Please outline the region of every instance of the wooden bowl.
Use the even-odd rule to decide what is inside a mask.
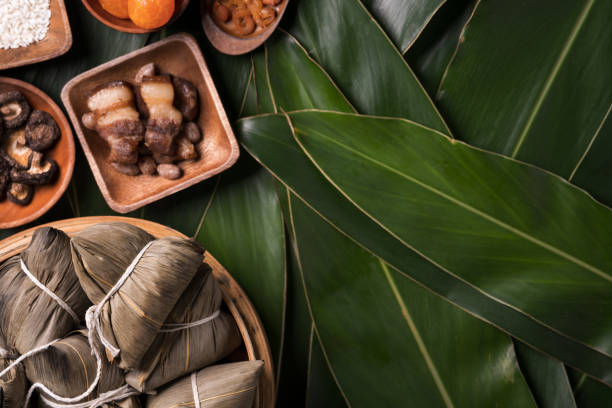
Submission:
[[[218,94],[200,50],[192,36],[185,34],[177,34],[99,66],[76,77],[67,83],[62,91],[61,96],[101,192],[110,207],[120,213],[126,213],[163,198],[213,176],[231,167],[239,157],[239,148]],[[128,176],[115,171],[108,160],[109,150],[108,146],[95,132],[82,126],[80,117],[87,112],[86,99],[87,93],[100,84],[116,80],[132,80],[139,69],[148,62],[154,62],[160,72],[173,74],[188,79],[198,88],[200,99],[200,111],[198,122],[204,138],[197,146],[200,156],[198,161],[180,163],[184,175],[178,180],[169,180],[156,176]]]
[[[262,44],[270,37],[277,27],[286,11],[289,0],[283,0],[280,6],[275,22],[270,26],[259,33],[255,32],[255,35],[245,38],[234,36],[226,32],[215,23],[210,15],[210,9],[214,0],[201,0],[201,10],[202,25],[206,35],[215,48],[221,52],[230,55],[238,55],[250,52]]]
[[[42,40],[29,46],[6,50],[0,48],[0,70],[36,63],[57,57],[67,52],[72,45],[72,36],[65,5],[64,0],[50,0],[50,9],[51,13],[50,24],[46,37]]]
[[[264,360],[264,368],[260,379],[258,396],[255,406],[265,408],[273,408],[275,404],[275,391],[274,366],[270,348],[262,323],[254,307],[242,289],[227,271],[210,253],[206,252],[204,261],[210,265],[222,289],[225,302],[236,321],[243,338],[245,350],[249,360]],[[170,237],[177,237],[186,238],[184,235],[172,229],[156,223],[140,219],[121,217],[98,216],[69,219],[46,224],[20,232],[0,242],[0,263],[12,256],[22,252],[28,245],[35,229],[45,226],[49,226],[62,230],[71,237],[88,227],[103,222],[122,222],[131,224],[143,229],[157,238]]]
[[[98,0],[81,0],[90,13],[98,20],[107,26],[119,31],[136,34],[149,33],[157,31],[165,27],[173,22],[181,16],[187,7],[190,0],[176,0],[175,10],[173,16],[167,24],[161,27],[154,29],[145,29],[136,25],[129,19],[122,19],[112,15],[102,8]]]
[[[33,109],[43,110],[52,115],[60,128],[61,136],[56,145],[45,154],[55,160],[59,167],[59,174],[54,184],[35,186],[34,196],[31,203],[25,207],[6,200],[0,203],[0,229],[12,228],[32,222],[48,211],[59,199],[68,187],[73,171],[75,160],[75,146],[71,128],[64,114],[57,104],[48,96],[40,90],[32,85],[22,81],[5,77],[0,77],[0,92],[17,90],[24,94]]]

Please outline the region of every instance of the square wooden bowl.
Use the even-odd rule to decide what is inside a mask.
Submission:
[[[194,38],[191,35],[180,33],[96,67],[74,78],[66,84],[62,91],[61,96],[98,185],[108,205],[114,210],[120,213],[126,213],[170,195],[211,177],[231,167],[239,157],[239,148],[226,114],[201,52]],[[157,176],[128,176],[115,171],[108,160],[109,147],[95,132],[84,127],[81,122],[82,115],[88,111],[86,101],[88,92],[97,86],[110,81],[123,80],[132,82],[138,70],[144,65],[151,62],[155,63],[159,72],[172,74],[189,80],[198,88],[200,99],[200,113],[197,120],[204,139],[196,145],[200,155],[199,160],[179,163],[184,175],[176,180],[170,180]]]
[[[72,45],[72,36],[64,0],[50,0],[50,9],[51,13],[50,24],[46,37],[42,40],[25,47],[5,50],[0,48],[0,70],[36,63],[57,57],[62,55],[68,51]]]

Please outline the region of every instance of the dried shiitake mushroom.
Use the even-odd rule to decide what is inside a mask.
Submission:
[[[5,137],[0,149],[0,153],[9,163],[13,167],[20,169],[28,169],[33,151],[26,145],[26,139],[24,129],[20,128],[9,132]]]
[[[28,146],[33,150],[40,152],[47,150],[55,144],[61,135],[59,127],[53,117],[47,112],[39,110],[34,110],[28,120],[25,130],[25,134]]]
[[[7,189],[10,181],[10,169],[11,167],[9,163],[0,156],[0,201],[5,200],[6,196]]]
[[[8,191],[8,199],[20,205],[28,205],[31,201],[33,196],[34,190],[33,186],[21,183],[11,182]]]
[[[199,101],[197,88],[189,81],[183,78],[174,76],[172,80],[175,91],[175,99],[174,104],[181,113],[185,121],[191,122],[198,116],[199,110]]]
[[[4,127],[10,129],[18,127],[24,124],[30,115],[31,110],[31,106],[22,93],[18,91],[8,91],[0,94],[0,113],[4,121]]]
[[[43,154],[39,152],[34,152],[31,156],[30,164],[28,169],[24,170],[13,168],[10,173],[10,177],[13,182],[22,183],[32,185],[38,185],[47,184],[51,182],[58,171],[58,165],[53,159],[47,158],[45,159]]]

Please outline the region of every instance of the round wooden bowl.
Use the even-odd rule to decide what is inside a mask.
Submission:
[[[53,100],[39,89],[23,81],[5,77],[0,77],[0,93],[6,91],[17,90],[24,94],[33,109],[45,111],[52,115],[61,130],[61,137],[53,148],[46,152],[46,156],[55,160],[59,168],[59,174],[54,183],[48,185],[36,186],[32,202],[26,206],[19,205],[7,200],[0,202],[0,229],[12,228],[32,222],[48,211],[59,199],[68,187],[73,171],[75,160],[75,146],[72,131],[68,121],[63,112]]]
[[[227,271],[210,253],[206,251],[204,261],[210,265],[222,289],[225,303],[235,319],[243,338],[245,350],[249,360],[264,360],[264,368],[260,378],[259,389],[254,406],[262,408],[273,408],[275,404],[275,391],[274,368],[270,347],[261,321],[254,307],[242,289]],[[0,241],[0,263],[12,256],[22,252],[30,243],[33,232],[40,227],[49,226],[63,231],[71,237],[88,227],[103,222],[121,222],[128,223],[143,229],[157,238],[170,237],[188,238],[186,236],[168,227],[146,220],[123,217],[109,216],[95,216],[91,217],[76,218],[53,222],[25,230],[10,237]]]
[[[81,0],[90,13],[98,20],[107,26],[119,31],[135,34],[151,33],[159,30],[178,19],[183,13],[187,7],[190,0],[176,0],[175,9],[173,16],[167,24],[161,27],[154,29],[145,29],[137,26],[129,19],[122,19],[112,15],[102,8],[98,0]]]
[[[285,0],[276,7],[278,14],[273,24],[261,31],[256,31],[253,35],[243,38],[232,35],[226,32],[214,22],[210,14],[210,9],[214,0],[200,0],[200,9],[202,25],[205,33],[208,39],[217,50],[228,55],[240,55],[251,51],[258,47],[262,44],[271,36],[278,26],[286,10],[290,0]]]

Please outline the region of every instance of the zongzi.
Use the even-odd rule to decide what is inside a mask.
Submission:
[[[54,395],[42,390],[42,386],[57,396],[64,398],[72,398],[85,394],[97,377],[98,360],[92,352],[86,330],[72,333],[64,339],[56,342],[44,351],[28,358],[24,362],[28,379],[34,384],[40,384],[36,388],[41,395],[42,402],[63,403],[55,399]],[[118,400],[126,400],[123,406],[128,407],[139,407],[138,399],[130,397],[139,393],[126,385],[123,372],[117,367],[100,358],[101,374],[95,389],[80,401],[72,404],[97,401],[97,405],[102,405],[103,402],[109,403]],[[100,395],[114,391],[109,397],[110,401],[99,401]]]
[[[27,390],[27,381],[24,370],[23,365],[19,364],[10,370],[4,377],[0,378],[0,408],[19,408],[23,407],[25,401]],[[0,337],[0,372],[9,366],[18,356],[8,350],[4,342]]]
[[[56,229],[46,227],[35,230],[29,245],[22,254],[8,259],[0,267],[0,336],[4,338],[9,349],[15,350],[20,354],[24,354],[31,350],[55,340],[60,339],[79,326],[90,303],[80,285],[73,268],[70,247],[70,239],[65,233]]]
[[[127,370],[138,369],[145,354],[149,349],[170,313],[198,271],[203,259],[203,250],[195,241],[171,237],[151,241],[138,248],[148,238],[141,233],[136,244],[127,241],[135,236],[133,228],[110,228],[104,237],[98,236],[96,245],[90,245],[90,230],[95,228],[99,232],[99,225],[84,230],[73,239],[72,246],[74,263],[79,277],[84,287],[98,285],[98,290],[106,294],[100,301],[94,300],[97,304],[92,319],[88,324],[90,328],[90,336],[95,332],[110,354],[110,358],[120,367]],[[113,287],[108,291],[99,286],[103,282]],[[125,248],[118,250],[116,243],[123,243]],[[85,289],[90,294],[96,290]],[[116,252],[122,252],[121,257]]]
[[[259,378],[263,365],[263,361],[246,361],[212,366],[179,380],[159,391],[157,395],[147,396],[147,407],[152,408],[183,407],[196,407],[195,400],[197,395],[200,408],[252,408]]]
[[[143,360],[143,365],[140,369],[129,372],[126,379],[129,384],[140,391],[149,392],[189,373],[198,370],[216,362],[227,356],[241,344],[242,340],[233,316],[226,311],[221,310],[222,293],[209,265],[203,263],[198,273],[181,299],[169,316],[156,343],[152,346],[151,350],[162,349],[162,353],[147,355]]]

